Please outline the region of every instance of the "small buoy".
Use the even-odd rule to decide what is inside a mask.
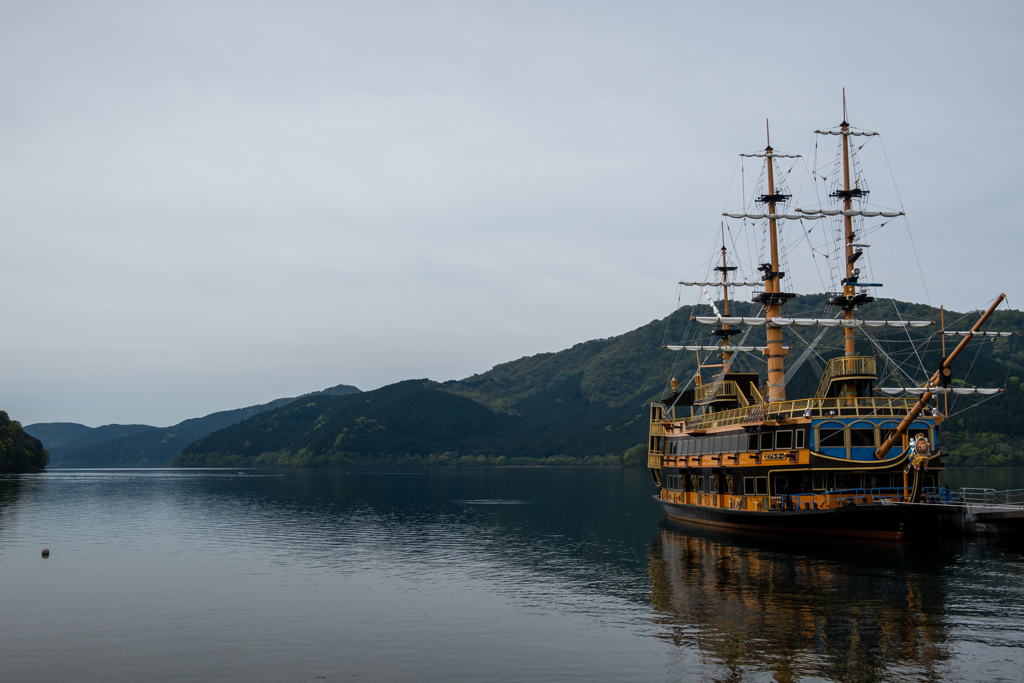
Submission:
[[[41,554],[43,558],[48,558],[50,553],[49,549],[43,549]]]

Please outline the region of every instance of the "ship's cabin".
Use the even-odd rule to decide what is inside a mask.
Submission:
[[[702,384],[681,392],[674,392],[660,401],[669,420],[694,415],[694,408],[702,408],[705,414],[726,411],[758,404],[762,401],[762,396],[757,386],[759,378],[758,373],[728,373],[723,380]]]
[[[732,472],[722,468],[701,468],[697,469],[667,469],[662,476],[664,489],[671,492],[728,495],[759,496],[799,496],[807,494],[823,494],[827,492],[862,490],[867,493],[873,490],[888,490],[902,489],[905,485],[903,470],[882,472],[872,471],[769,472]],[[927,488],[935,488],[939,480],[939,471],[932,471],[925,474],[923,484]]]
[[[878,419],[829,417],[791,425],[742,427],[714,434],[671,436],[652,436],[648,450],[659,455],[684,457],[710,455],[737,456],[741,453],[785,452],[794,458],[799,450],[808,449],[833,458],[876,462],[875,451],[898,426],[899,418],[886,418]],[[918,419],[911,424],[904,436],[901,450],[905,450],[910,442],[923,435],[932,451],[936,449],[936,430],[932,419]],[[738,459],[727,457],[724,462]]]
[[[876,359],[872,356],[841,356],[830,360],[825,371],[822,376],[816,394],[816,398],[837,398],[849,396],[867,397],[872,395],[873,385],[877,378]]]

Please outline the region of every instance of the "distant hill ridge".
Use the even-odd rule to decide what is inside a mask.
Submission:
[[[80,447],[88,433],[66,424],[30,425],[50,429],[58,453],[66,453],[57,466],[135,466],[172,464],[178,466],[262,466],[473,464],[508,462],[560,464],[644,463],[648,404],[666,392],[672,376],[685,383],[697,369],[694,353],[668,353],[661,345],[693,336],[691,315],[704,314],[707,307],[687,307],[619,336],[583,342],[563,351],[537,354],[497,365],[489,371],[456,381],[409,380],[354,396],[355,387],[326,391],[190,420],[166,429],[151,428]],[[971,409],[980,399],[960,396],[940,437],[940,445],[953,453],[949,465],[1024,465],[1024,391],[1019,390],[1024,355],[1015,338],[973,343],[970,360],[954,367],[955,382],[971,367],[970,384],[1008,388],[983,409]],[[923,305],[881,299],[860,309],[865,318],[939,319],[939,310]],[[789,396],[812,395],[819,377],[813,357],[786,383]],[[826,308],[824,294],[801,295],[787,306],[787,315],[818,318]],[[1002,310],[994,315],[993,329],[1024,332],[1024,313]],[[931,343],[917,361],[925,368],[938,367],[942,345]],[[739,356],[735,370],[765,373],[760,357]],[[946,311],[947,325],[970,325],[977,318]],[[871,332],[874,338],[900,340],[903,330],[882,328]],[[749,303],[731,302],[732,313],[752,316],[758,311]],[[764,345],[764,330],[753,329],[744,344]],[[870,340],[858,338],[857,353],[874,354]]]
[[[131,467],[166,467],[189,444],[205,435],[262,412],[274,409],[304,397],[280,398],[264,404],[213,413],[203,417],[189,419],[170,427],[160,428],[147,425],[109,425],[93,428],[75,423],[38,423],[26,426],[25,431],[41,441],[50,454],[52,468]],[[359,394],[359,388],[342,384],[303,396]]]
[[[672,354],[660,346],[682,338],[692,315],[705,313],[704,307],[682,307],[671,315],[615,337],[584,342],[559,352],[538,354],[495,366],[490,371],[441,385],[427,380],[410,380],[352,397],[313,400],[267,411],[210,434],[188,446],[172,464],[182,466],[228,466],[259,465],[296,466],[370,464],[415,465],[476,464],[521,461],[553,464],[622,462],[639,465],[646,461],[647,403],[664,394],[673,375],[685,383],[697,369],[694,354]],[[1024,348],[1018,350],[1013,339],[1001,339],[994,343],[976,342],[971,362],[956,365],[954,378],[971,368],[971,383],[980,386],[1002,386],[1010,376],[1007,392],[983,410],[968,409],[977,399],[962,397],[940,440],[944,448],[954,451],[949,464],[1024,464],[1024,391],[1019,390]],[[939,310],[918,304],[880,300],[860,309],[865,318],[939,319]],[[806,363],[786,385],[791,396],[812,395],[819,379],[813,362]],[[802,295],[786,308],[794,317],[817,317],[825,308],[825,294]],[[994,329],[1024,332],[1024,315],[1019,311],[1001,311],[994,316]],[[926,369],[938,367],[942,346],[934,342],[919,359]],[[734,369],[764,373],[761,359],[741,357]],[[734,314],[753,315],[757,312],[750,304],[732,302]],[[877,339],[906,334],[903,330],[880,329],[871,333]],[[754,329],[745,344],[764,344],[764,331]],[[962,316],[968,326],[976,317],[945,311],[948,325]],[[857,353],[874,354],[870,340],[858,339]]]

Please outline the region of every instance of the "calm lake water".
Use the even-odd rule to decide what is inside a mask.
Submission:
[[[1024,545],[971,541],[936,546],[845,544],[732,534],[666,524],[645,470],[483,468],[408,472],[298,471],[62,471],[0,479],[0,681],[35,681],[761,681],[1019,681],[1024,671]],[[1024,487],[1024,470],[947,473],[950,486]]]

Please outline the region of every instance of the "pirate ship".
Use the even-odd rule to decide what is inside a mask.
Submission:
[[[853,142],[879,134],[853,128],[847,121],[844,95],[844,120],[837,128],[815,131],[816,135],[839,138],[826,198],[815,208],[790,208],[792,196],[777,180],[780,160],[800,158],[773,150],[769,137],[765,151],[740,156],[757,158],[763,166],[753,203],[742,211],[723,214],[720,255],[711,280],[679,284],[701,288],[712,315],[693,316],[691,330],[709,329],[709,334],[665,348],[678,354],[697,353],[697,369],[682,387],[672,378],[670,394],[650,406],[648,465],[658,490],[657,499],[671,518],[713,525],[770,531],[903,540],[938,531],[942,515],[955,511],[952,506],[926,504],[941,502],[942,453],[936,445],[936,429],[945,418],[935,397],[950,393],[992,393],[1000,390],[952,386],[952,364],[973,338],[1006,334],[982,329],[1005,296],[999,295],[968,330],[946,330],[944,320],[864,319],[859,314],[881,284],[862,279],[858,262],[869,247],[861,239],[886,221],[903,216],[903,211],[883,210],[870,203]],[[835,291],[826,296],[823,316],[810,318],[785,317],[784,310],[797,295],[783,289],[779,226],[785,221],[829,226],[820,231],[832,235]],[[942,363],[916,383],[877,342],[877,331],[892,328],[933,335],[937,325],[942,345]],[[729,218],[760,227],[763,237],[759,278],[743,281],[727,248],[726,228]],[[827,359],[814,394],[799,399],[787,396],[787,384],[803,361],[819,356],[820,342],[831,329],[843,333],[837,356]],[[753,288],[753,315],[737,315],[735,290]],[[789,369],[786,365],[792,342],[803,340],[800,328],[813,328],[814,335]],[[744,371],[736,358],[757,356],[766,367],[767,382],[757,369]],[[876,353],[857,353],[857,335],[866,336]],[[948,337],[959,337],[957,345],[945,348]],[[746,345],[751,333],[762,345]]]

